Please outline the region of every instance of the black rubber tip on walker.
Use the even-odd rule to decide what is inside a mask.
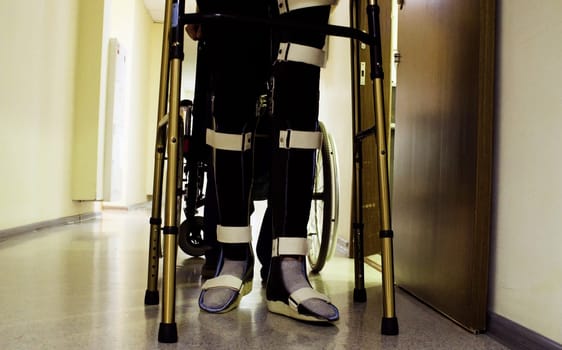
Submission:
[[[384,335],[397,335],[399,334],[399,330],[398,321],[396,317],[388,318],[383,317],[382,319],[381,330],[381,334]]]
[[[145,305],[158,305],[159,303],[159,293],[157,290],[155,291],[146,290],[145,294],[145,298],[144,301]]]
[[[366,289],[359,289],[355,288],[354,291],[353,296],[353,300],[356,302],[367,302]]]
[[[177,327],[175,322],[173,323],[160,323],[158,338],[158,341],[162,343],[176,343],[178,340]]]

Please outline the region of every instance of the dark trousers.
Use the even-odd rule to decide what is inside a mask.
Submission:
[[[271,113],[271,145],[268,208],[261,230],[262,237],[258,242],[258,257],[265,266],[271,255],[271,239],[278,237],[306,237],[313,186],[315,159],[315,150],[279,148],[279,130],[289,129],[307,131],[317,131],[320,67],[299,62],[275,61],[279,42],[289,42],[319,48],[324,47],[325,35],[316,33],[298,33],[291,31],[272,31],[247,25],[233,24],[203,26],[204,39],[208,45],[206,54],[212,68],[209,84],[213,95],[213,128],[216,132],[239,134],[254,130],[256,126],[256,110],[258,97],[268,90]],[[207,200],[205,216],[209,215],[205,233],[207,239],[212,239],[215,224],[226,226],[247,226],[252,209],[252,181],[254,173],[254,155],[252,151],[236,152],[217,149],[212,152],[211,170],[214,180],[207,190]],[[276,9],[277,3],[261,0],[234,1],[230,0],[199,0],[200,11],[206,13],[216,12],[261,17],[277,16]],[[281,15],[289,21],[324,24],[328,22],[329,6],[300,9]],[[217,210],[212,215],[209,210]]]

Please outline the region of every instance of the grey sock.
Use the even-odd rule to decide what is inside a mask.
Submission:
[[[224,306],[233,296],[237,292],[227,287],[219,288],[218,287],[207,290],[204,295],[202,301],[204,305],[210,308],[220,308]],[[220,275],[231,275],[242,279],[245,269],[247,262],[234,260],[224,259],[224,264],[221,271]]]
[[[287,288],[289,293],[292,293],[297,290],[306,287],[310,287],[310,285],[303,270],[302,264],[302,260],[292,257],[287,256],[281,258],[281,266],[282,276],[284,284]],[[303,302],[302,305],[314,313],[328,319],[335,317],[338,313],[337,308],[333,305],[319,299],[310,299]]]

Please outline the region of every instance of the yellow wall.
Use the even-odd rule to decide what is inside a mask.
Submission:
[[[147,112],[148,121],[146,138],[148,140],[145,146],[146,161],[145,166],[145,192],[148,196],[152,194],[155,144],[158,101],[161,57],[163,29],[162,23],[154,23],[151,29],[149,39],[151,43],[150,62],[149,80],[154,82],[149,87],[149,98]]]
[[[146,143],[153,143],[153,137],[147,137],[150,104],[149,90],[155,83],[151,60],[153,48],[149,38],[152,31],[159,30],[146,11],[142,0],[85,1],[75,0],[49,0],[32,4],[14,0],[0,1],[0,28],[2,48],[0,55],[0,118],[1,160],[0,230],[13,228],[98,210],[100,203],[73,201],[73,178],[87,184],[80,197],[90,199],[99,198],[99,175],[96,170],[102,160],[98,158],[100,144],[97,129],[101,128],[99,115],[105,105],[105,79],[107,60],[107,39],[117,37],[128,53],[126,117],[127,130],[124,198],[121,204],[127,206],[146,201]],[[73,157],[81,147],[85,148],[93,157]]]
[[[539,4],[522,0],[501,0],[499,4],[498,40],[497,119],[495,200],[495,219],[493,235],[490,301],[490,310],[561,344],[562,342],[562,236],[561,232],[562,194],[562,137],[562,66],[560,62],[562,47],[559,43],[562,35],[562,2],[558,0],[543,0]]]
[[[72,170],[72,198],[76,200],[97,200],[102,199],[103,151],[105,120],[104,114],[105,110],[105,95],[107,43],[106,36],[107,1],[83,1],[79,3],[77,17],[77,36],[75,88],[74,121],[74,141],[72,145],[73,155]]]
[[[72,149],[75,88],[77,72],[75,64],[78,26],[77,18],[79,0],[54,0],[35,2],[32,6],[27,2],[16,0],[5,0],[0,3],[0,40],[2,47],[0,54],[0,135],[1,188],[0,193],[0,230],[94,211],[93,203],[78,203],[71,200]]]
[[[158,86],[158,77],[159,61],[156,66],[153,61],[155,57],[154,52],[159,52],[161,48],[152,41],[153,32],[161,32],[161,25],[154,23],[145,8],[142,0],[113,0],[111,7],[111,24],[108,37],[117,38],[126,56],[125,71],[125,88],[124,125],[126,132],[124,143],[125,152],[123,179],[123,198],[116,204],[126,206],[137,204],[146,201],[146,171],[148,158],[147,153],[147,144],[154,144],[154,135],[148,135],[148,125],[156,124],[153,109],[157,98],[154,94],[154,86]]]

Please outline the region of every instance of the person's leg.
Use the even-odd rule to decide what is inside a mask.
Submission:
[[[253,254],[251,246],[251,230],[249,225],[250,199],[250,192],[252,177],[252,144],[253,122],[256,112],[256,100],[260,85],[266,75],[268,61],[264,61],[264,42],[267,49],[269,40],[267,33],[256,32],[253,28],[242,26],[204,26],[203,31],[204,40],[208,42],[209,54],[212,61],[212,83],[214,95],[213,108],[213,126],[207,130],[207,143],[212,149],[211,170],[214,174],[218,214],[217,239],[222,247],[215,278],[208,280],[203,286],[199,302],[201,309],[214,313],[225,312],[237,306],[241,296],[250,292],[253,275]],[[217,12],[237,14],[262,11],[257,5],[263,1],[254,0],[242,2],[208,0],[198,2],[201,12]]]
[[[271,117],[269,113],[269,108],[261,108],[256,131],[254,155],[255,168],[253,186],[253,200],[267,200],[269,197],[269,191],[271,164],[272,144],[272,132]],[[260,229],[256,246],[256,254],[261,265],[260,274],[263,283],[267,282],[267,278],[271,258],[272,242],[272,233],[271,210],[268,206],[265,211],[261,222]]]
[[[204,241],[210,248],[205,253],[205,262],[202,267],[201,276],[204,278],[211,278],[215,276],[221,249],[217,239],[216,227],[218,223],[218,208],[217,204],[214,177],[211,170],[207,175],[207,184],[205,190],[204,218],[203,223]]]
[[[306,264],[307,244],[307,230],[313,186],[315,159],[315,153],[321,144],[321,135],[318,130],[319,79],[320,68],[323,64],[323,54],[320,49],[324,46],[325,35],[316,33],[282,34],[278,59],[273,68],[273,105],[274,147],[272,161],[270,199],[269,203],[272,213],[273,241],[273,250],[266,294],[270,311],[299,319],[311,321],[336,321],[339,317],[337,308],[331,304],[327,298],[312,289],[307,278]],[[299,22],[326,24],[329,16],[330,6],[315,6],[296,10],[280,15],[285,18]]]

